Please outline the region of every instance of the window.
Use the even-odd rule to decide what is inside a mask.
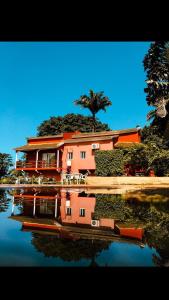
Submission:
[[[50,163],[50,162],[55,160],[55,153],[43,153],[42,156],[42,160],[46,161],[46,162]]]
[[[44,200],[40,200],[40,214],[43,214],[52,215],[53,213],[51,202],[50,204],[48,201]]]
[[[85,209],[84,208],[80,208],[80,216],[83,217],[85,216]]]
[[[80,153],[80,157],[81,159],[85,159],[86,157],[86,152],[85,151],[81,151]]]
[[[68,160],[72,160],[73,158],[73,152],[68,152]]]
[[[71,211],[73,210],[69,207],[67,207],[66,210],[66,215],[71,216]]]
[[[55,153],[42,153],[42,167],[47,167],[54,166],[56,162],[56,158]]]

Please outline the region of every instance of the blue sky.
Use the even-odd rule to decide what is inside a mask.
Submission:
[[[146,123],[146,115],[149,110],[145,100],[146,96],[144,92],[146,74],[145,74],[142,63],[144,56],[149,48],[151,42],[0,42],[0,99],[1,101],[0,118],[1,140],[0,151],[14,155],[12,148],[22,145],[26,143],[25,137],[36,135],[38,126],[43,121],[53,116],[64,115],[71,112],[89,115],[90,111],[74,106],[73,101],[83,94],[88,93],[89,89],[93,89],[95,92],[104,91],[105,95],[109,97],[112,102],[112,106],[108,108],[106,114],[102,111],[97,114],[98,118],[103,122],[108,123],[111,129],[117,129],[130,128],[134,127],[138,124],[143,127]]]

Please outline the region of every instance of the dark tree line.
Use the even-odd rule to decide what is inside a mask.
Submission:
[[[37,135],[40,136],[51,135],[55,135],[66,132],[72,132],[76,131],[85,132],[91,132],[93,128],[93,118],[89,116],[84,116],[80,114],[75,114],[71,113],[64,116],[60,116],[56,117],[54,116],[47,120],[43,121],[40,125],[37,130],[38,130]],[[100,122],[96,117],[95,124],[95,128],[97,132],[110,130],[110,129],[107,124]]]

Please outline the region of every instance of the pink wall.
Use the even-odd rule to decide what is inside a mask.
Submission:
[[[78,193],[76,194],[74,193],[70,194],[70,206],[72,210],[72,215],[70,216],[66,215],[66,194],[65,192],[61,192],[61,198],[62,200],[60,210],[61,216],[61,220],[64,224],[65,223],[75,224],[76,222],[80,224],[86,224],[91,225],[92,214],[94,211],[96,202],[96,198],[94,197],[78,197]],[[85,210],[85,215],[86,216],[82,217],[79,216],[80,212],[80,208],[84,208]]]
[[[67,145],[64,146],[64,150],[62,158],[62,165],[65,170],[67,166],[66,161],[67,163],[67,158],[68,152],[73,152],[73,158],[71,162],[71,171],[74,172],[78,172],[80,168],[81,169],[88,169],[95,170],[96,166],[95,165],[95,161],[94,154],[96,150],[92,150],[91,146],[92,142],[88,142],[89,143],[82,143],[77,145],[73,144]],[[92,143],[96,143],[100,144],[100,149],[98,150],[112,150],[113,148],[113,144],[112,140],[108,141],[104,141],[94,142]],[[83,160],[80,156],[80,152],[85,150],[86,154],[86,158],[84,159]]]

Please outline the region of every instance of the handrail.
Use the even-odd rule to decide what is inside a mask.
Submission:
[[[36,161],[31,161],[27,162],[23,161],[17,161],[16,164],[16,168],[36,168],[34,169],[39,168],[52,168],[61,169],[59,166],[58,168],[56,162],[49,162],[42,160],[41,160],[37,162],[37,168],[36,165]]]

